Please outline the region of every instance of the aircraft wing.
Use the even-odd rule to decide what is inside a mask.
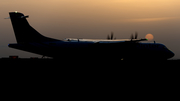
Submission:
[[[114,40],[100,39],[85,39],[71,38],[67,38],[64,40],[72,42],[87,42],[100,43],[117,43],[130,42],[135,42],[146,41],[149,39],[118,39]]]

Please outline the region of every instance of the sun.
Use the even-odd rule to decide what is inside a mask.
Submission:
[[[149,33],[150,34],[148,34],[144,37],[149,40],[147,41],[150,41],[154,39],[154,36],[153,35]]]

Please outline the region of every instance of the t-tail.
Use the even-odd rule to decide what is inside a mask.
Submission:
[[[36,42],[41,42],[54,41],[58,41],[55,39],[49,38],[42,35],[32,27],[29,24],[26,18],[30,17],[28,16],[23,16],[25,15],[16,11],[15,12],[11,12],[9,13],[12,24],[14,31],[16,37],[17,43],[21,43]]]

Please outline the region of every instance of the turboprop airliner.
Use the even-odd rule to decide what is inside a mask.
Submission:
[[[136,33],[134,37],[133,34],[130,39],[114,39],[112,34],[105,39],[87,39],[71,38],[67,38],[63,40],[60,40],[44,36],[37,31],[28,23],[27,18],[30,16],[24,16],[24,14],[16,11],[14,12],[9,12],[10,17],[15,35],[17,43],[10,44],[8,45],[11,49],[12,48],[33,53],[38,54],[44,56],[51,57],[57,59],[65,57],[68,57],[69,59],[74,58],[72,59],[88,57],[93,58],[97,58],[101,57],[106,58],[112,59],[111,58],[115,57],[121,60],[127,60],[142,59],[140,60],[151,59],[166,60],[173,57],[174,53],[171,51],[164,45],[160,43],[143,43],[140,41],[145,41],[149,40],[145,38],[143,39],[137,39],[137,35]]]

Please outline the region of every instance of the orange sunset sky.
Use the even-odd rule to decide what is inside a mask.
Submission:
[[[175,58],[180,58],[180,47],[179,49],[180,37],[180,0],[0,0],[0,57],[7,57],[10,55],[18,55],[21,57],[29,57],[34,56],[41,57],[41,56],[34,54],[13,49],[8,48],[8,43],[16,43],[14,34],[10,20],[6,20],[3,18],[9,17],[8,13],[14,11],[18,11],[30,16],[28,20],[31,25],[42,34],[49,37],[60,39],[69,38],[67,37],[76,38],[101,38],[105,39],[113,30],[116,38],[130,38],[131,34],[137,31],[139,34],[138,38],[143,38],[149,33],[153,34],[155,41],[165,44],[167,47],[175,53]]]

